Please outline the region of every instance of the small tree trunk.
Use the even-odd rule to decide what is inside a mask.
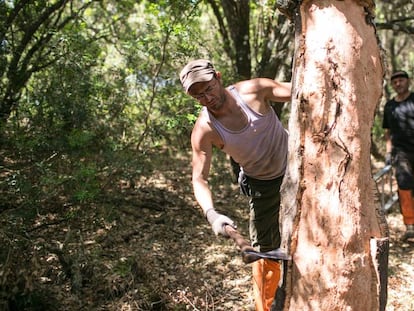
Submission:
[[[284,310],[316,310],[320,311],[347,310],[384,310],[386,298],[386,271],[388,250],[387,229],[376,195],[376,188],[372,177],[370,161],[371,131],[376,107],[380,100],[382,89],[383,66],[374,26],[369,21],[369,9],[364,9],[371,1],[318,1],[303,0],[300,7],[300,21],[296,23],[296,48],[291,116],[289,122],[289,165],[282,190],[282,220],[283,246],[289,249],[293,257],[288,273],[287,294]]]

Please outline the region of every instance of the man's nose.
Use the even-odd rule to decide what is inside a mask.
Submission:
[[[214,95],[209,93],[205,93],[204,96],[207,100],[208,100],[214,97]]]

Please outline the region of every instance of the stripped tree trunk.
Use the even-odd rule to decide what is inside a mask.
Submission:
[[[296,21],[296,47],[293,84],[292,110],[289,122],[289,166],[282,189],[282,222],[283,246],[290,250],[293,257],[288,269],[286,295],[284,310],[315,310],[319,311],[350,310],[358,311],[385,310],[388,254],[388,234],[384,216],[380,211],[370,165],[371,128],[374,120],[375,109],[380,100],[382,89],[383,67],[379,44],[374,27],[370,20],[373,1],[340,0],[318,1],[304,0],[300,5],[300,12]]]

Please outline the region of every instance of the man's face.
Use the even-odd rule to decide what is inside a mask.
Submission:
[[[397,94],[403,94],[409,91],[409,82],[410,80],[404,77],[395,77],[391,82],[391,84],[393,88]]]
[[[222,104],[224,100],[224,92],[219,80],[214,76],[213,79],[207,82],[202,82],[196,83],[190,87],[189,91],[189,95],[196,99],[200,104],[206,107],[211,111],[215,111],[221,108]]]

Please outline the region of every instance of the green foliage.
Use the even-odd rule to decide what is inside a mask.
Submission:
[[[412,34],[414,33],[413,22],[414,17],[409,12],[413,12],[414,4],[412,0],[400,0],[398,1],[378,1],[376,4],[376,23],[378,30],[378,34],[382,45],[386,52],[387,72],[388,70],[387,79],[392,71],[403,69],[412,74],[414,74],[414,53],[412,47],[414,43],[414,38]]]
[[[377,114],[375,117],[372,129],[372,141],[374,145],[375,143],[377,147],[381,154],[385,155],[386,152],[385,147],[384,130],[382,127],[383,118],[382,114]]]
[[[166,143],[183,146],[182,137],[188,137],[194,118],[195,107],[193,103],[190,107],[186,107],[186,97],[177,86],[178,78],[178,73],[173,64],[179,59],[195,50],[195,46],[189,43],[194,35],[193,31],[198,25],[191,20],[199,13],[191,2],[174,2],[173,6],[170,1],[145,2],[135,6],[135,10],[131,14],[130,23],[122,26],[131,30],[119,36],[119,40],[116,45],[116,50],[120,51],[120,55],[128,55],[124,59],[125,67],[121,69],[125,78],[126,95],[122,112],[120,116],[124,121],[122,125],[123,141],[128,145],[132,144],[142,150]],[[124,31],[120,28],[116,31]]]
[[[90,202],[96,198],[100,191],[100,186],[99,181],[97,178],[97,170],[94,164],[90,163],[81,163],[77,165],[73,172],[73,181],[72,179],[73,187],[73,196],[76,201],[82,203]]]
[[[68,140],[69,147],[75,150],[78,149],[84,149],[86,145],[88,148],[94,141],[95,134],[92,131],[75,129],[69,133]]]

